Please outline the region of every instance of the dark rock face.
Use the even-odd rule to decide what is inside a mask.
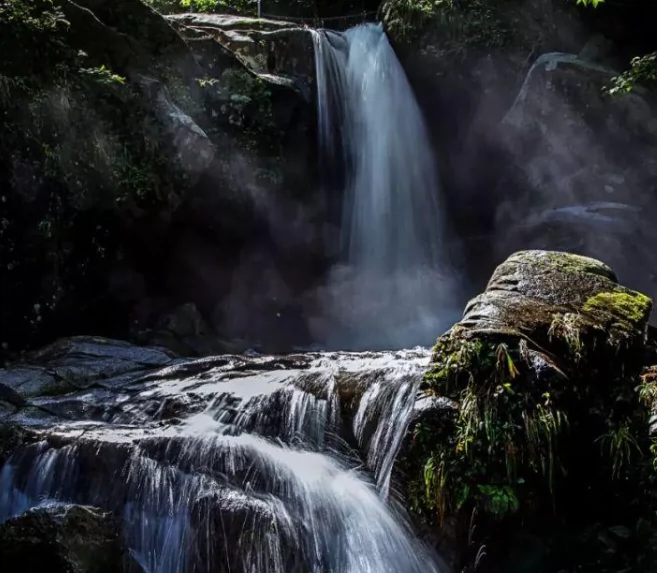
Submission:
[[[46,571],[54,573],[119,573],[124,571],[123,564],[124,555],[122,543],[117,525],[109,515],[91,507],[63,505],[54,505],[29,511],[0,525],[0,555],[2,559],[2,570],[8,573],[40,573]]]
[[[408,3],[387,1],[382,9],[386,22],[417,93],[434,137],[453,227],[465,242],[467,270],[474,282],[473,296],[485,283],[498,262],[520,248],[563,249],[594,257],[601,257],[614,267],[625,284],[654,296],[657,291],[650,273],[637,273],[635,268],[655,266],[653,251],[657,240],[650,224],[655,209],[654,194],[655,107],[650,95],[640,91],[624,97],[611,98],[603,92],[615,74],[629,64],[615,34],[592,34],[591,18],[603,17],[601,10],[578,11],[574,2],[531,0],[493,3],[474,0],[438,3],[434,13],[414,20],[401,9]],[[618,15],[618,21],[641,9],[642,3],[629,3]]]
[[[409,497],[427,523],[442,524],[438,543],[460,565],[477,559],[478,543],[488,546],[482,570],[511,570],[523,560],[538,557],[548,571],[567,570],[571,558],[561,550],[577,554],[577,563],[594,563],[596,549],[588,545],[589,527],[606,527],[652,517],[642,484],[650,477],[651,459],[646,450],[649,408],[639,402],[642,368],[653,360],[652,344],[648,344],[648,321],[653,303],[648,297],[619,285],[612,269],[597,260],[561,252],[529,251],[514,254],[496,269],[485,291],[468,303],[461,321],[438,339],[423,387],[426,398],[443,397],[455,401],[456,411],[428,409],[419,415],[403,466],[409,468]],[[634,451],[621,461],[610,443],[620,435],[626,436]],[[530,556],[532,543],[515,538],[519,521],[525,534],[542,538],[538,553]],[[611,513],[605,504],[612,498],[621,510]],[[474,522],[478,529],[476,540],[467,540]],[[561,545],[568,535],[569,549]]]
[[[287,302],[262,283],[250,296],[263,300],[276,297],[284,307],[315,280],[304,268],[322,263],[321,199],[316,195],[313,124],[307,32],[298,31],[287,36],[273,29],[274,39],[252,40],[254,44],[277,46],[274,70],[264,69],[257,54],[246,58],[235,48],[180,21],[174,26],[140,0],[28,3],[18,0],[8,6],[17,13],[28,5],[33,19],[2,19],[2,75],[0,180],[3,188],[0,227],[0,286],[3,300],[13,300],[1,310],[2,352],[50,339],[64,333],[94,332],[125,336],[129,330],[154,328],[163,316],[185,302],[195,304],[212,329],[224,330],[235,315],[249,320],[251,300],[247,300],[227,318],[222,309],[246,258],[263,257],[278,281],[287,285]],[[228,18],[220,34],[246,38],[241,22]],[[261,337],[252,327],[247,337]],[[22,62],[24,52],[34,56]]]
[[[657,147],[657,121],[654,116],[655,108],[649,96],[635,93],[613,98],[604,94],[603,89],[614,75],[613,71],[572,55],[555,53],[542,55],[533,66],[500,127],[512,161],[509,177],[499,186],[508,190],[506,194],[500,193],[496,214],[496,229],[505,229],[504,238],[498,233],[498,255],[505,256],[516,244],[565,248],[603,258],[611,264],[626,283],[652,295],[656,291],[652,273],[636,272],[637,268],[651,268],[655,263],[653,246],[657,240],[651,220],[657,206],[653,191],[657,177],[657,164],[654,158]]]
[[[382,7],[384,22],[417,95],[434,141],[441,179],[448,197],[446,208],[458,239],[465,240],[465,270],[477,286],[468,294],[473,295],[481,288],[500,259],[482,256],[494,235],[495,213],[500,197],[507,189],[498,189],[498,183],[509,174],[509,157],[504,144],[499,141],[500,123],[513,103],[535,58],[547,51],[578,52],[587,40],[583,28],[570,3],[545,0],[504,1],[492,3],[479,0],[458,0],[454,2],[435,3],[432,11],[408,12],[410,3],[387,0]]]

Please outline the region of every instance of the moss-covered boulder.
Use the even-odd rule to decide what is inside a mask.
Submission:
[[[496,269],[484,293],[474,298],[466,307],[462,320],[438,339],[422,390],[428,396],[448,397],[459,405],[453,416],[421,417],[412,430],[413,437],[404,457],[410,472],[409,496],[423,521],[442,531],[443,548],[456,560],[475,560],[482,544],[487,546],[487,570],[514,566],[509,557],[517,552],[515,564],[531,556],[513,546],[520,523],[526,534],[543,536],[540,560],[544,571],[569,570],[571,563],[557,537],[571,535],[573,547],[580,542],[582,515],[589,524],[635,523],[646,514],[644,469],[650,465],[646,412],[636,391],[644,364],[649,358],[647,339],[652,302],[648,297],[619,285],[611,268],[596,260],[563,252],[527,251],[512,255]],[[587,571],[589,557],[584,549],[577,558]]]
[[[55,505],[31,510],[0,525],[0,558],[3,573],[41,573],[47,571],[51,573],[119,573],[124,571],[123,565],[124,551],[117,524],[109,515],[91,507],[60,505]]]

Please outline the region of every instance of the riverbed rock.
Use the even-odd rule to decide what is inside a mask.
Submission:
[[[117,525],[109,515],[91,507],[68,505],[53,505],[28,511],[7,521],[0,525],[0,557],[2,561],[2,571],[8,573],[41,573],[45,571],[53,573],[120,573],[123,569],[123,546]]]
[[[493,561],[507,559],[511,535],[503,525],[521,518],[527,531],[535,527],[573,527],[581,511],[589,512],[609,498],[630,500],[636,496],[640,471],[610,454],[609,439],[626,431],[638,445],[646,443],[648,412],[638,402],[637,388],[642,370],[652,357],[648,340],[648,322],[653,302],[646,296],[620,285],[612,269],[598,260],[558,251],[526,251],[513,254],[495,270],[485,291],[467,305],[462,319],[437,341],[423,387],[426,396],[443,396],[459,404],[451,418],[421,419],[415,425],[407,459],[417,476],[410,481],[410,497],[427,520],[445,524],[441,540],[446,551],[458,560],[477,557],[463,552],[468,544],[453,548],[467,537],[475,507],[481,535],[476,543],[485,543]],[[565,500],[580,500],[571,507]]]

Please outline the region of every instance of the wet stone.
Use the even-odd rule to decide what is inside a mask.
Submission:
[[[62,504],[31,510],[0,525],[0,553],[3,573],[121,573],[123,569],[123,548],[118,525],[109,515],[95,508]]]

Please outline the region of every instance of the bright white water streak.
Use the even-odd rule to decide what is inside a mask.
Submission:
[[[404,71],[381,26],[370,24],[355,27],[342,34],[321,30],[314,34],[317,77],[318,126],[322,173],[329,182],[327,192],[342,192],[342,265],[336,269],[327,288],[329,314],[337,317],[339,323],[349,325],[346,332],[334,333],[330,344],[360,348],[391,348],[428,343],[453,320],[452,309],[457,308],[454,272],[450,266],[444,245],[443,216],[440,202],[441,196],[429,136],[419,107]],[[337,172],[344,173],[343,189],[335,189]]]
[[[162,400],[193,386],[195,394],[208,396],[206,411],[186,418],[180,426],[142,428],[118,423],[96,428],[88,425],[49,430],[50,439],[17,452],[0,473],[0,521],[39,504],[61,502],[97,505],[123,516],[132,558],[147,573],[432,573],[440,570],[434,558],[413,536],[403,516],[385,503],[392,466],[409,418],[428,354],[425,350],[364,355],[324,354],[300,370],[274,370],[228,378],[222,389],[221,370],[206,372],[197,379],[187,376],[176,381],[175,376],[142,394],[155,392]],[[359,461],[334,451],[340,441],[330,440],[339,430],[344,387],[358,399],[353,431],[365,452],[366,464],[376,476],[379,492],[366,475],[352,469]]]

